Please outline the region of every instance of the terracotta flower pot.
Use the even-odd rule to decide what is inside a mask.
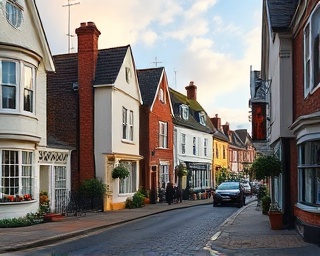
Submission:
[[[272,230],[278,230],[282,229],[282,224],[283,214],[282,212],[274,211],[270,211],[268,212],[270,224]]]

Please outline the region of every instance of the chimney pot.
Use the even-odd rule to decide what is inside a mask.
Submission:
[[[197,87],[192,80],[191,82],[190,80],[189,86],[186,86],[185,88],[187,91],[187,98],[193,100],[197,100]]]

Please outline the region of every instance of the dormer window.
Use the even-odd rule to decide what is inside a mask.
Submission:
[[[13,27],[18,28],[21,26],[22,22],[22,17],[23,19],[22,13],[23,9],[21,5],[18,4],[16,0],[8,0],[6,3],[6,16],[7,20]]]
[[[189,116],[189,107],[186,105],[181,105],[180,108],[180,114],[181,118],[185,119],[183,120],[188,120]]]
[[[206,118],[205,111],[204,113],[203,111],[199,113],[199,121],[201,125],[205,126],[206,124]]]
[[[159,93],[159,100],[163,103],[165,103],[165,99],[164,92],[162,88],[160,88]]]

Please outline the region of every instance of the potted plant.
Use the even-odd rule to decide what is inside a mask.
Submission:
[[[271,226],[271,229],[282,229],[282,218],[283,214],[279,205],[275,202],[274,193],[274,177],[280,176],[281,170],[281,161],[274,155],[263,155],[256,158],[251,167],[255,174],[256,179],[260,180],[268,178],[271,178],[271,200],[270,207],[268,213]]]
[[[129,170],[123,165],[119,164],[121,165],[119,165],[113,169],[112,174],[112,178],[115,179],[120,178],[118,179],[123,179],[127,178],[130,174]]]

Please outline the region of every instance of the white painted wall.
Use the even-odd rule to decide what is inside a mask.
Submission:
[[[176,135],[174,147],[174,164],[175,166],[179,164],[179,161],[198,162],[207,163],[212,164],[212,134],[202,132],[175,125],[174,130]],[[181,134],[186,134],[186,150],[185,154],[181,154]],[[196,137],[201,143],[197,145],[199,150],[197,155],[193,155],[193,137]],[[207,152],[207,156],[204,156],[203,147],[203,143],[205,137],[208,141]]]

